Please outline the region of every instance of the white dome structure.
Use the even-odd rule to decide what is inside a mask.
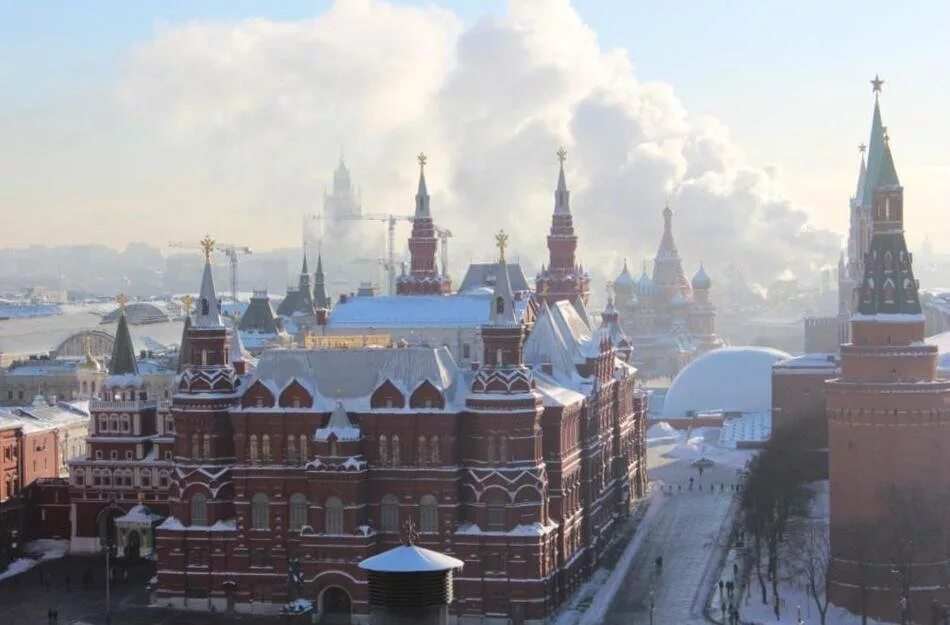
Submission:
[[[779,360],[790,358],[789,354],[776,349],[752,346],[748,347],[727,347],[708,352],[687,365],[674,379],[666,395],[663,407],[663,418],[681,418],[704,411],[768,412],[771,408],[771,379],[772,365]]]

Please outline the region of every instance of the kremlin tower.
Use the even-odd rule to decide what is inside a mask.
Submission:
[[[396,287],[397,295],[433,295],[448,294],[451,290],[451,283],[447,276],[439,273],[435,261],[437,242],[436,233],[430,210],[430,197],[427,191],[424,169],[426,162],[426,156],[422,153],[417,157],[420,165],[420,174],[415,203],[415,209],[411,236],[407,242],[411,256],[410,273],[399,276]]]
[[[560,165],[557,187],[555,191],[555,204],[550,232],[547,238],[549,253],[549,262],[547,268],[543,267],[536,279],[536,296],[542,301],[552,304],[560,300],[568,300],[575,304],[579,299],[586,307],[589,297],[589,277],[576,262],[577,237],[574,231],[570,206],[570,192],[567,187],[563,165],[567,154],[565,148],[560,148],[557,153]]]
[[[841,376],[826,383],[826,406],[829,425],[831,560],[828,591],[832,602],[856,613],[892,622],[929,619],[932,600],[946,602],[950,597],[945,573],[950,567],[946,546],[948,517],[944,500],[950,489],[950,473],[944,470],[950,439],[950,382],[937,379],[937,347],[924,343],[924,321],[911,259],[904,237],[903,190],[898,179],[887,135],[881,128],[877,101],[871,151],[867,167],[867,179],[874,186],[864,186],[853,206],[860,210],[849,248],[849,271],[858,267],[863,275],[855,293],[850,324],[851,342],[841,346]],[[866,218],[871,233],[866,246],[860,232]],[[882,81],[874,79],[876,96]]]

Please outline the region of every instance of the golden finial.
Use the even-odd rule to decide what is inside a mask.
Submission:
[[[505,262],[505,248],[507,247],[508,235],[503,231],[505,230],[500,230],[495,236],[496,241],[496,245],[499,249],[499,262]]]
[[[417,157],[417,159],[420,165],[420,168],[424,168],[427,162],[427,156],[422,152],[420,152]]]
[[[867,149],[867,145],[863,143],[862,143],[858,145],[859,152],[862,156],[863,155],[865,154]]]
[[[182,296],[181,300],[185,315],[190,315],[191,308],[193,303],[194,299],[191,295],[187,294]]]
[[[125,294],[120,292],[116,297],[115,300],[118,304],[120,308],[124,310],[129,300]]]
[[[559,161],[562,166],[565,161],[567,157],[567,150],[562,146],[560,146],[556,153]]]
[[[204,239],[200,241],[200,245],[205,255],[206,262],[210,262],[210,257],[212,252],[214,248],[215,241],[209,237],[211,236],[207,234]]]

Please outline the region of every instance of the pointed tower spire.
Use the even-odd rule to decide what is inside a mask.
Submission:
[[[499,253],[498,265],[495,272],[496,279],[490,317],[492,325],[501,326],[517,325],[518,321],[514,309],[514,297],[511,287],[505,255],[505,250],[507,246],[508,236],[502,229],[495,237]]]
[[[316,271],[314,275],[314,282],[313,297],[314,305],[318,308],[326,309],[330,308],[330,300],[327,293],[323,268],[322,263],[322,254],[318,252],[318,262]]]
[[[424,168],[427,161],[427,157],[424,153],[420,153],[417,157],[420,166],[420,170],[418,186],[415,202],[415,212],[414,216],[416,219],[423,218],[430,218],[430,198],[427,189]]]
[[[874,87],[875,100],[874,104],[870,137],[868,143],[868,151],[866,169],[863,188],[860,194],[861,205],[868,210],[873,200],[874,190],[877,186],[884,149],[884,140],[885,130],[880,109],[879,95],[884,81],[876,76],[872,83]]]
[[[211,254],[214,248],[214,240],[207,236],[200,242],[205,255],[205,263],[195,317],[194,326],[200,328],[223,327],[218,300],[216,294],[210,260]]]
[[[301,274],[309,274],[307,254],[306,252],[306,248],[304,248],[302,265]]]
[[[655,258],[653,278],[653,284],[664,292],[671,298],[677,293],[687,297],[691,290],[690,284],[685,275],[672,232],[672,222],[673,212],[667,203],[663,211],[664,229],[660,244]]]
[[[555,204],[554,215],[570,215],[570,193],[566,184],[564,169],[564,165],[567,155],[566,148],[562,147],[557,151],[557,155],[560,165],[557,187],[555,193]]]
[[[109,368],[109,375],[137,375],[138,371],[133,344],[125,312],[125,305],[120,295],[120,304],[121,308]]]

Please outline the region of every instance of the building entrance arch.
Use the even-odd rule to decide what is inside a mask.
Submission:
[[[319,616],[319,623],[329,625],[350,625],[351,621],[352,603],[349,593],[341,587],[337,586],[327,586],[320,594],[318,598]]]

